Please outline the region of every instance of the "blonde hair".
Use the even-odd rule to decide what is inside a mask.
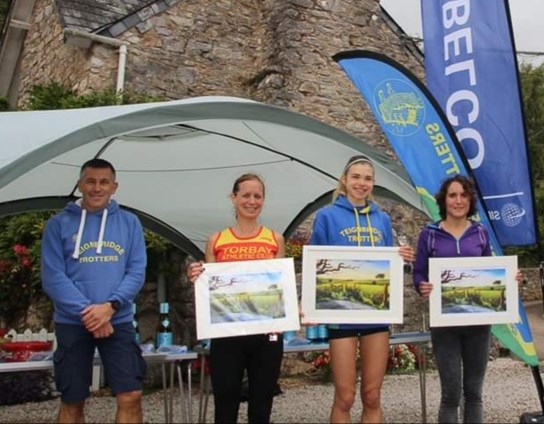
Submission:
[[[340,177],[339,176],[337,188],[334,190],[332,201],[335,202],[339,195],[347,196],[347,190],[345,185],[342,180],[342,177],[346,177],[349,170],[353,165],[360,164],[364,164],[369,165],[372,169],[374,175],[374,166],[371,160],[367,157],[363,155],[357,155],[350,158],[347,162]],[[370,195],[368,200],[373,200],[372,196]]]

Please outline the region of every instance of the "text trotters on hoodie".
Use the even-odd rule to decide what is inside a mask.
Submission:
[[[136,216],[119,208],[118,204],[112,200],[105,209],[95,212],[86,211],[77,203],[69,203],[63,211],[51,218],[46,227],[42,241],[42,282],[44,289],[53,300],[55,305],[55,322],[81,324],[81,312],[87,305],[103,303],[109,300],[118,300],[121,306],[112,319],[113,324],[132,321],[131,303],[143,284],[146,264],[145,247],[141,225]]]
[[[366,207],[357,207],[352,205],[345,196],[339,195],[334,203],[319,210],[316,215],[311,238],[309,244],[314,245],[359,246],[393,246],[393,238],[390,217],[373,202],[369,201]]]

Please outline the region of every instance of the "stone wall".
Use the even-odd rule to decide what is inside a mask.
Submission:
[[[523,270],[524,276],[526,280],[526,284],[519,285],[519,291],[521,298],[523,302],[530,302],[540,300],[542,300],[542,291],[540,279],[539,274],[539,268],[527,268]]]
[[[77,47],[64,44],[62,28],[52,0],[36,0],[31,27],[27,35],[20,63],[21,71],[21,76],[19,102],[21,104],[27,99],[29,91],[33,85],[46,84],[52,81],[56,81],[74,89],[77,93],[82,93],[88,90],[97,90],[115,87],[117,63],[116,51],[109,46],[97,45],[90,51]]]
[[[129,43],[126,70],[126,89],[165,96],[172,99],[208,95],[227,95],[244,97],[290,108],[334,125],[392,153],[364,101],[340,68],[332,59],[333,55],[345,50],[368,49],[380,51],[401,62],[419,76],[424,76],[420,60],[407,50],[400,37],[380,12],[378,0],[221,0],[210,3],[194,0],[185,0],[120,35],[119,39]],[[22,98],[32,85],[56,80],[68,85],[80,93],[115,87],[118,55],[116,48],[95,42],[89,50],[64,44],[61,26],[52,0],[37,0],[32,26],[28,34],[21,63],[22,74],[21,91]]]
[[[392,155],[391,151],[365,102],[341,69],[332,59],[333,54],[349,50],[368,49],[382,52],[401,62],[421,76],[423,72],[422,66],[404,47],[399,37],[381,15],[378,1],[300,0],[271,0],[263,2],[263,14],[266,31],[262,65],[255,76],[252,93],[259,100],[288,107],[328,123],[360,137],[370,144],[380,147]]]

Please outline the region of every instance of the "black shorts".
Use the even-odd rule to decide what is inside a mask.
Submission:
[[[328,336],[329,340],[334,339],[346,338],[357,337],[362,337],[373,334],[383,332],[390,332],[390,327],[373,327],[371,328],[335,329],[328,328]]]

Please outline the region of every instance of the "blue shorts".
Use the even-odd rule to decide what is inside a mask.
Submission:
[[[383,332],[388,332],[390,331],[389,327],[371,327],[369,328],[358,328],[336,329],[328,328],[328,336],[329,340],[334,339],[346,338],[355,337],[362,337],[373,334]]]
[[[89,395],[89,388],[92,383],[92,371],[95,348],[98,348],[108,384],[114,395],[127,392],[142,390],[142,384],[147,368],[142,352],[135,339],[135,332],[132,322],[113,325],[114,333],[106,338],[95,339],[83,326],[55,323],[55,330],[58,347],[54,353],[54,364],[56,388],[60,392],[62,401],[68,403],[84,401]]]

